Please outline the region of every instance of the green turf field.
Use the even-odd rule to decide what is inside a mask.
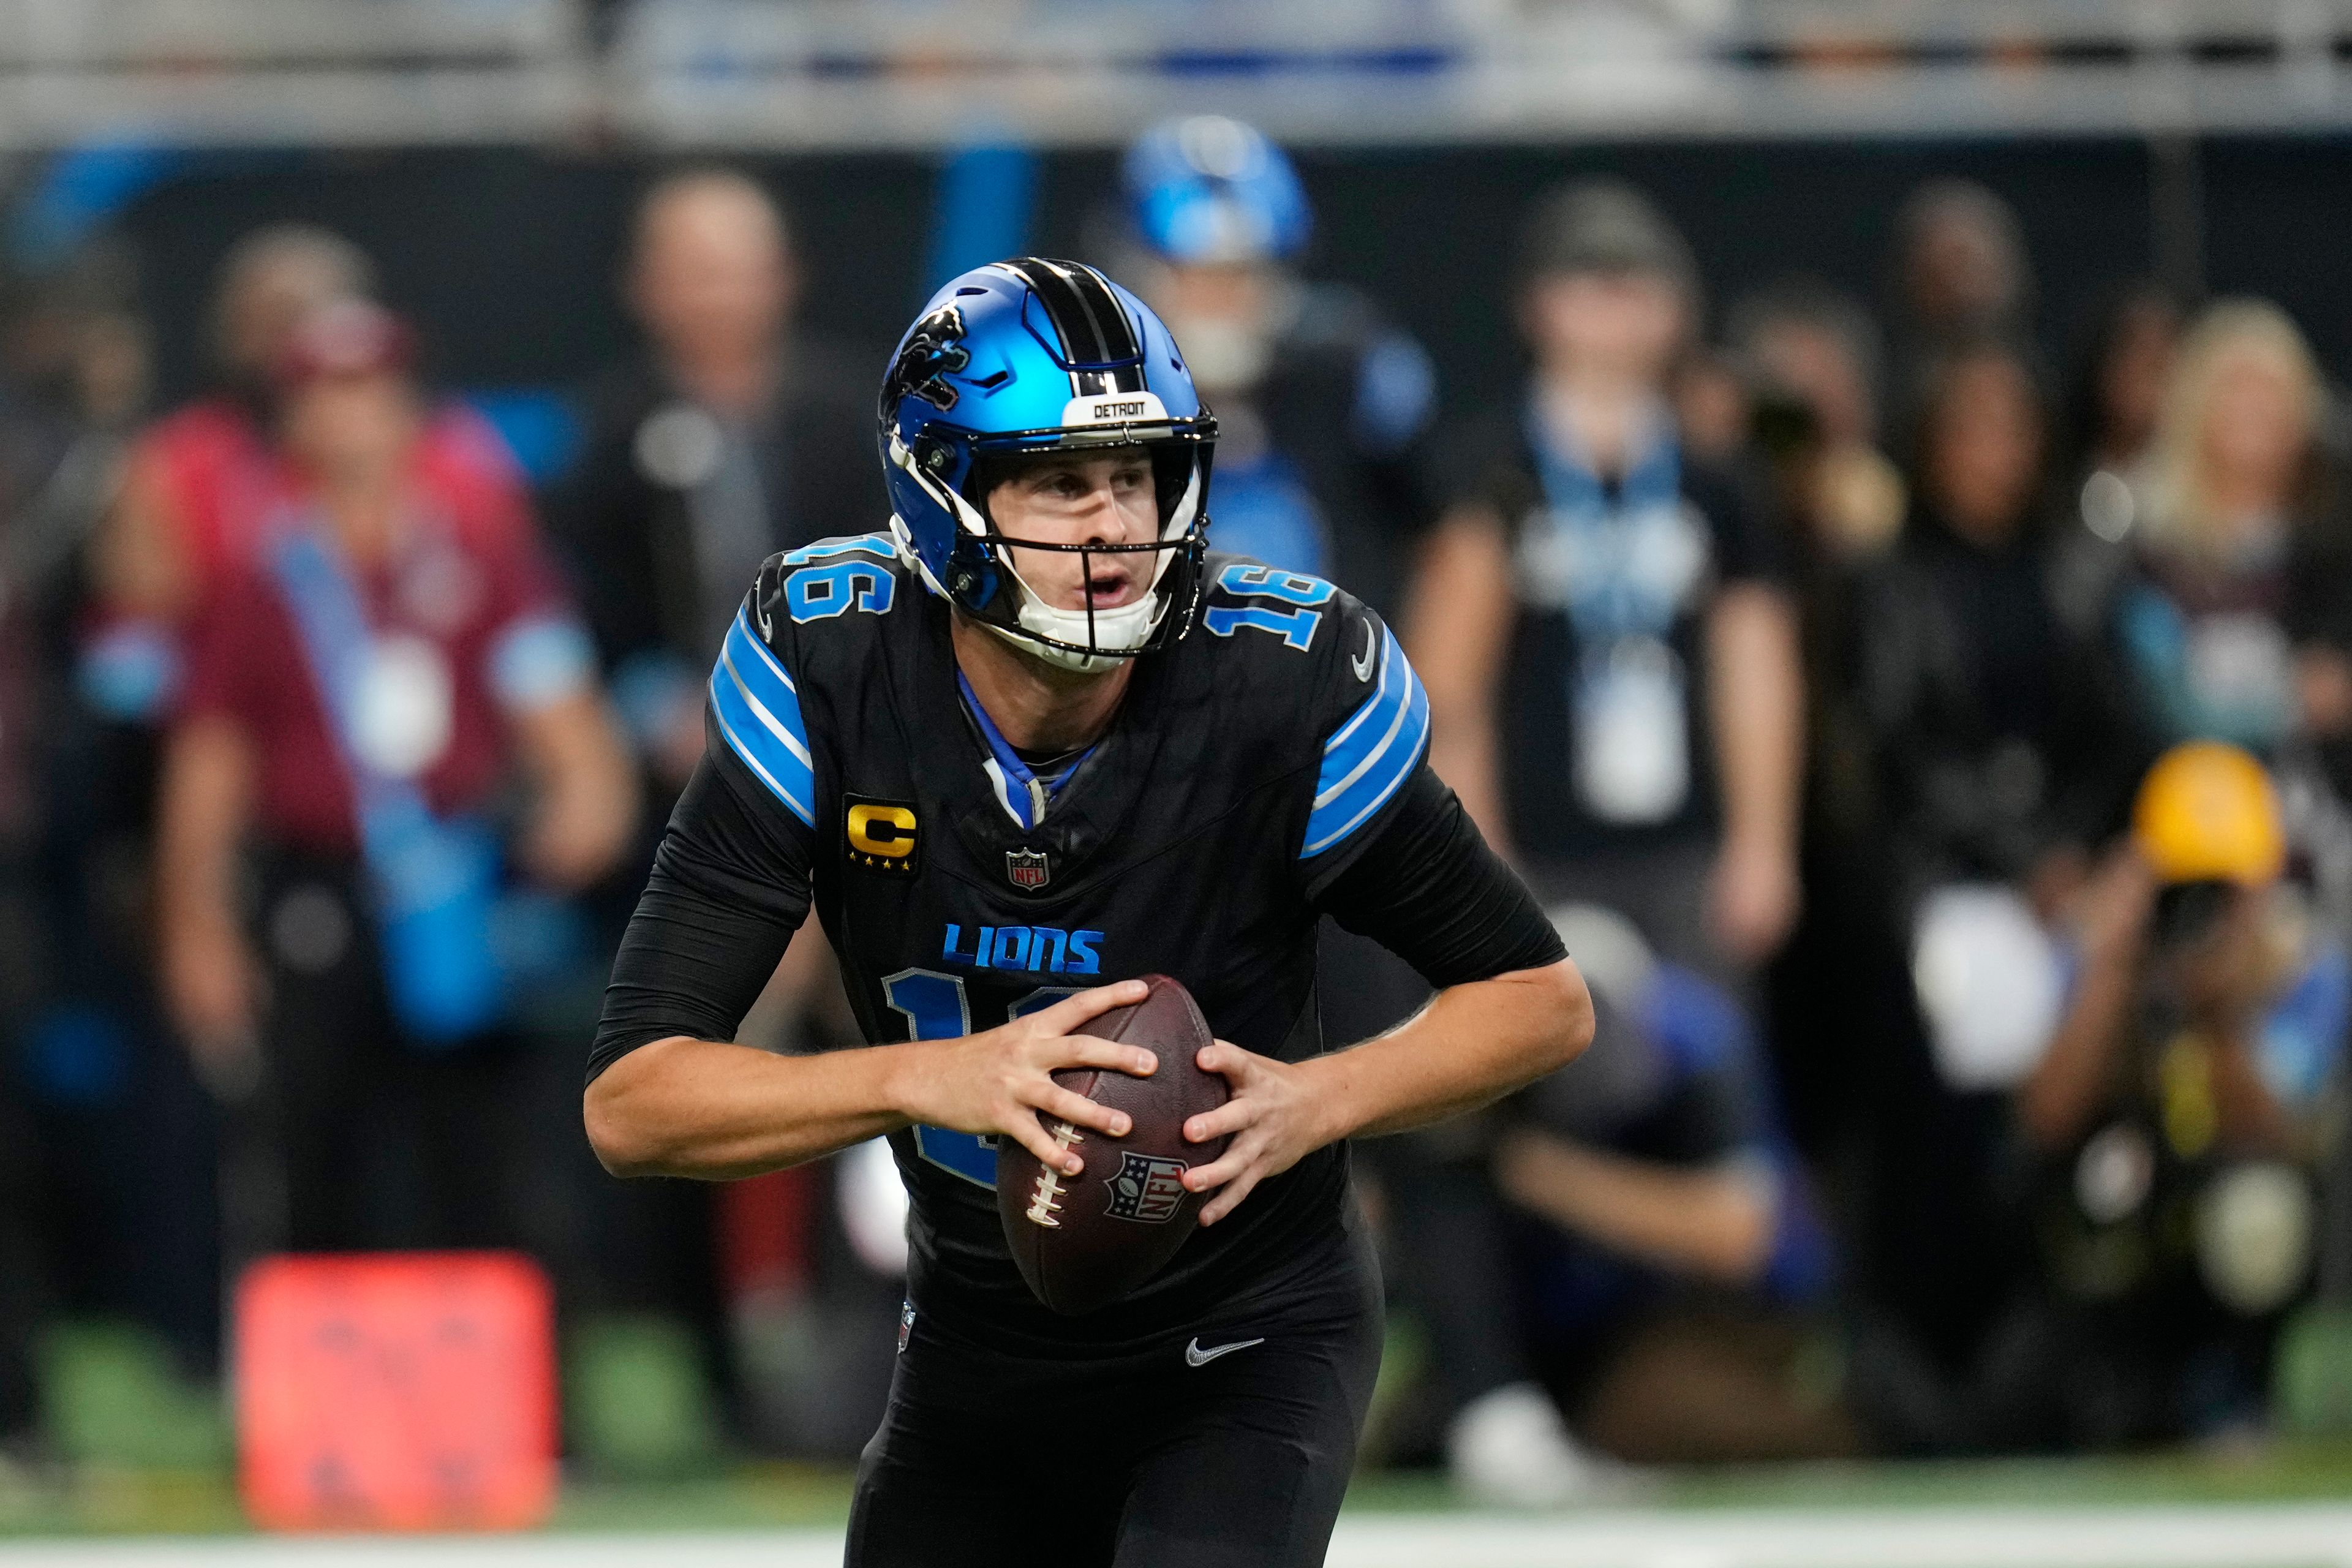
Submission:
[[[2293,1511],[2314,1505],[2340,1505],[2352,1514],[2352,1447],[2276,1445],[2226,1453],[2168,1453],[2121,1458],[1773,1467],[1667,1471],[1650,1476],[1623,1503],[1662,1520],[1769,1515],[1962,1515],[1994,1518],[2054,1510],[2110,1510],[2122,1513],[2189,1506]],[[550,1530],[559,1534],[639,1534],[666,1531],[757,1531],[836,1527],[847,1511],[848,1473],[800,1466],[752,1464],[665,1483],[616,1484],[583,1479],[568,1483]],[[0,1535],[20,1542],[31,1538],[235,1535],[246,1530],[229,1476],[222,1470],[131,1469],[84,1466],[44,1472],[0,1468]],[[1372,1474],[1360,1478],[1349,1499],[1349,1518],[1361,1522],[1450,1516],[1466,1519],[1434,1475]],[[1596,1519],[1614,1509],[1563,1517]]]
[[[1538,1517],[1462,1510],[1435,1475],[1374,1471],[1358,1479],[1331,1559],[1333,1568],[1402,1568],[1459,1563],[1483,1568],[2352,1568],[2352,1444],[2279,1441],[2105,1458],[1723,1468],[1649,1472],[1605,1506]],[[827,1568],[837,1563],[851,1479],[845,1469],[681,1458],[714,1448],[675,1446],[668,1479],[624,1482],[585,1465],[570,1476],[550,1527],[527,1538],[266,1542],[249,1533],[235,1495],[226,1414],[215,1391],[178,1383],[138,1337],[96,1328],[51,1342],[49,1462],[36,1468],[0,1458],[0,1568],[158,1568],[250,1563],[289,1568],[506,1568],[658,1562],[666,1568]],[[625,1402],[638,1417],[646,1409],[641,1393]]]

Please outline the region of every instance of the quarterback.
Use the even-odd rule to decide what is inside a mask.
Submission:
[[[709,684],[709,752],[679,804],[615,964],[584,1098],[590,1140],[613,1172],[728,1179],[793,1164],[887,1134],[912,1200],[908,1293],[889,1405],[861,1464],[846,1551],[851,1568],[1005,1563],[1266,1568],[1320,1563],[1350,1468],[1381,1344],[1377,1271],[1348,1194],[1346,1139],[1398,1131],[1480,1105],[1564,1064],[1591,1038],[1591,1001],[1553,930],[1427,765],[1428,701],[1394,637],[1332,584],[1213,551],[1207,507],[1215,428],[1164,325],[1132,295],[1086,266],[1025,258],[975,269],[941,289],[902,340],[881,386],[878,436],[893,510],[887,531],[839,536],[770,559],[751,587]],[[1081,1065],[1149,1075],[1150,1052],[1072,1032],[1105,1010],[1141,1000],[1146,973],[1181,979],[1216,1035],[1197,1063],[1229,1082],[1228,1103],[1185,1124],[1196,1142],[1231,1135],[1223,1156],[1185,1172],[1203,1227],[1139,1291],[1094,1313],[1059,1317],[1032,1297],[1012,1261],[994,1203],[995,1139],[1015,1139],[1053,1169],[1082,1169],[1040,1116],[1123,1137],[1126,1115],[1055,1086],[1052,1072]],[[837,953],[867,1047],[789,1058],[727,1043],[812,908]],[[1316,923],[1324,913],[1395,950],[1438,988],[1424,1012],[1378,1039],[1326,1049],[1314,988]]]

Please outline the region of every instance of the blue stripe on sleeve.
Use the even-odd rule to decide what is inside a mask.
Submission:
[[[709,690],[720,733],[730,748],[798,818],[814,828],[814,772],[795,686],[778,661],[752,632],[740,611],[711,676]]]
[[[782,559],[785,566],[805,565],[813,562],[849,553],[873,553],[893,560],[897,559],[896,544],[888,531],[877,531],[861,536],[820,541],[786,553]]]
[[[1413,773],[1425,750],[1430,724],[1427,695],[1392,635],[1383,628],[1381,673],[1376,689],[1327,742],[1300,858],[1310,858],[1342,842],[1380,809]]]

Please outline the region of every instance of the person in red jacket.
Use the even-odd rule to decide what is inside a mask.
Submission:
[[[289,1241],[297,1247],[515,1242],[513,1117],[528,1099],[500,987],[534,890],[577,889],[603,873],[620,853],[635,812],[634,775],[604,710],[589,644],[543,552],[516,474],[493,461],[493,438],[467,416],[429,408],[410,380],[408,331],[377,306],[347,300],[315,311],[291,333],[279,367],[283,456],[256,489],[256,511],[232,520],[247,547],[221,565],[187,625],[187,677],[165,753],[158,839],[163,982],[171,1012],[209,1079],[230,1089],[265,1061],[278,1092],[289,1193]],[[434,1190],[387,1201],[380,1156],[403,1137],[422,1150],[414,1164]],[[241,914],[239,849],[251,847],[260,897],[252,921]]]
[[[127,458],[120,494],[100,529],[91,555],[97,614],[83,640],[83,687],[110,718],[145,723],[160,720],[177,683],[180,661],[179,630],[203,600],[210,584],[242,554],[245,529],[266,511],[262,494],[269,481],[277,400],[270,373],[302,316],[331,300],[368,294],[373,284],[373,265],[356,245],[315,226],[288,223],[257,228],[233,246],[220,266],[212,310],[218,380],[215,389],[158,420],[136,442]]]

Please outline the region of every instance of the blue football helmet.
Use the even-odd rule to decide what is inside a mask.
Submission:
[[[1285,153],[1255,129],[1223,116],[1201,115],[1163,122],[1141,137],[1126,155],[1121,175],[1131,224],[1143,244],[1162,259],[1181,265],[1293,259],[1304,251],[1311,231],[1311,211],[1294,167]]]
[[[1205,501],[1216,428],[1164,323],[1129,291],[1082,264],[1025,257],[979,268],[950,281],[929,301],[893,354],[879,394],[878,437],[898,545],[930,589],[996,633],[1050,663],[1082,671],[1100,669],[1182,637],[1197,611],[1207,522]],[[1022,548],[1096,555],[1150,553],[1151,590],[1132,605],[1066,611],[1044,602],[1018,574],[973,483],[976,461],[1008,455],[1139,446],[1152,459],[1161,523],[1158,540],[1136,544],[1022,544]]]

